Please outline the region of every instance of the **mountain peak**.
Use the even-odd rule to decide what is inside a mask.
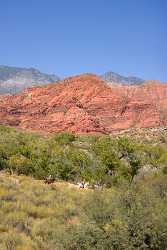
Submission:
[[[76,79],[79,80],[83,81],[87,80],[91,81],[92,80],[102,81],[101,77],[94,73],[82,73],[82,74],[66,78],[65,80],[71,79],[76,80]]]
[[[32,68],[33,67],[29,68],[13,67],[4,65],[0,65],[0,93],[9,93],[11,94],[16,93],[25,89],[25,88],[34,86],[45,85],[50,83],[57,82],[60,78],[55,75],[51,75],[40,72],[38,69]]]
[[[125,86],[119,85],[113,86],[109,86],[99,77],[93,74],[84,74],[66,79],[56,84],[52,84],[44,87],[37,87],[25,90],[25,91],[16,95],[3,97],[0,101],[0,123],[43,133],[52,133],[65,131],[69,131],[78,134],[109,134],[116,130],[120,130],[134,128],[146,128],[167,125],[167,85],[163,84],[152,85],[152,82],[138,86]]]
[[[102,74],[102,79],[103,79],[107,82],[112,84],[113,83],[117,83],[123,85],[140,85],[144,83],[144,80],[135,76],[123,76],[119,74],[112,71],[110,71],[106,72],[103,76]]]

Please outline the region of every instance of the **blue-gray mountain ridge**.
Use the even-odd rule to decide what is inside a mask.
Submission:
[[[40,86],[52,83],[58,82],[60,79],[57,75],[52,74],[45,74],[34,68],[27,68],[15,67],[0,65],[0,94],[14,94],[23,90],[29,87],[36,86]],[[144,83],[144,80],[140,78],[133,76],[126,77],[119,74],[112,72],[114,71],[110,71],[105,73],[105,74],[101,76],[108,84],[112,84],[131,85],[139,85]]]
[[[126,77],[116,73],[112,71],[109,71],[107,72],[103,75],[101,76],[104,80],[110,84],[117,83],[115,84],[128,85],[140,85],[144,83],[144,80],[140,78],[134,76],[130,76]]]
[[[28,87],[45,85],[51,83],[59,81],[59,77],[55,75],[52,75],[43,73],[36,69],[32,68],[28,68],[12,67],[8,66],[0,65],[0,93],[3,94],[14,94],[23,90]]]

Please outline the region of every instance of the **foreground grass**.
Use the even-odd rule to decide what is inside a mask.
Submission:
[[[101,191],[84,190],[80,190],[70,187],[65,183],[57,185],[46,185],[42,182],[25,176],[13,176],[5,174],[0,176],[0,250],[55,250],[100,249],[147,249],[160,250],[167,249],[167,176],[157,175],[148,176],[146,180],[141,180],[136,184],[130,186],[125,183],[119,186]]]

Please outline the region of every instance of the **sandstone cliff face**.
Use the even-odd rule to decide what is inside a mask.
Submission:
[[[147,82],[146,84],[139,86],[108,86],[105,82],[95,75],[85,74],[84,75],[73,77],[60,82],[61,83],[49,85],[45,87],[36,87],[28,89],[23,92],[13,96],[7,96],[0,99],[0,123],[9,125],[29,130],[41,132],[50,133],[65,131],[70,131],[79,134],[91,133],[92,134],[105,134],[112,133],[112,131],[133,128],[141,128],[167,125],[167,86],[158,82]]]

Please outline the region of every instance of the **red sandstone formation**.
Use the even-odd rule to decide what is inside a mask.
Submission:
[[[119,130],[131,128],[139,128],[160,126],[167,125],[167,85],[151,81],[139,86],[109,86],[100,78],[95,75],[85,74],[80,76],[72,77],[61,82],[43,87],[38,87],[30,88],[19,94],[12,96],[7,96],[0,99],[0,123],[34,131],[50,133],[65,131],[70,131],[78,134],[91,133],[108,134],[115,130]]]

